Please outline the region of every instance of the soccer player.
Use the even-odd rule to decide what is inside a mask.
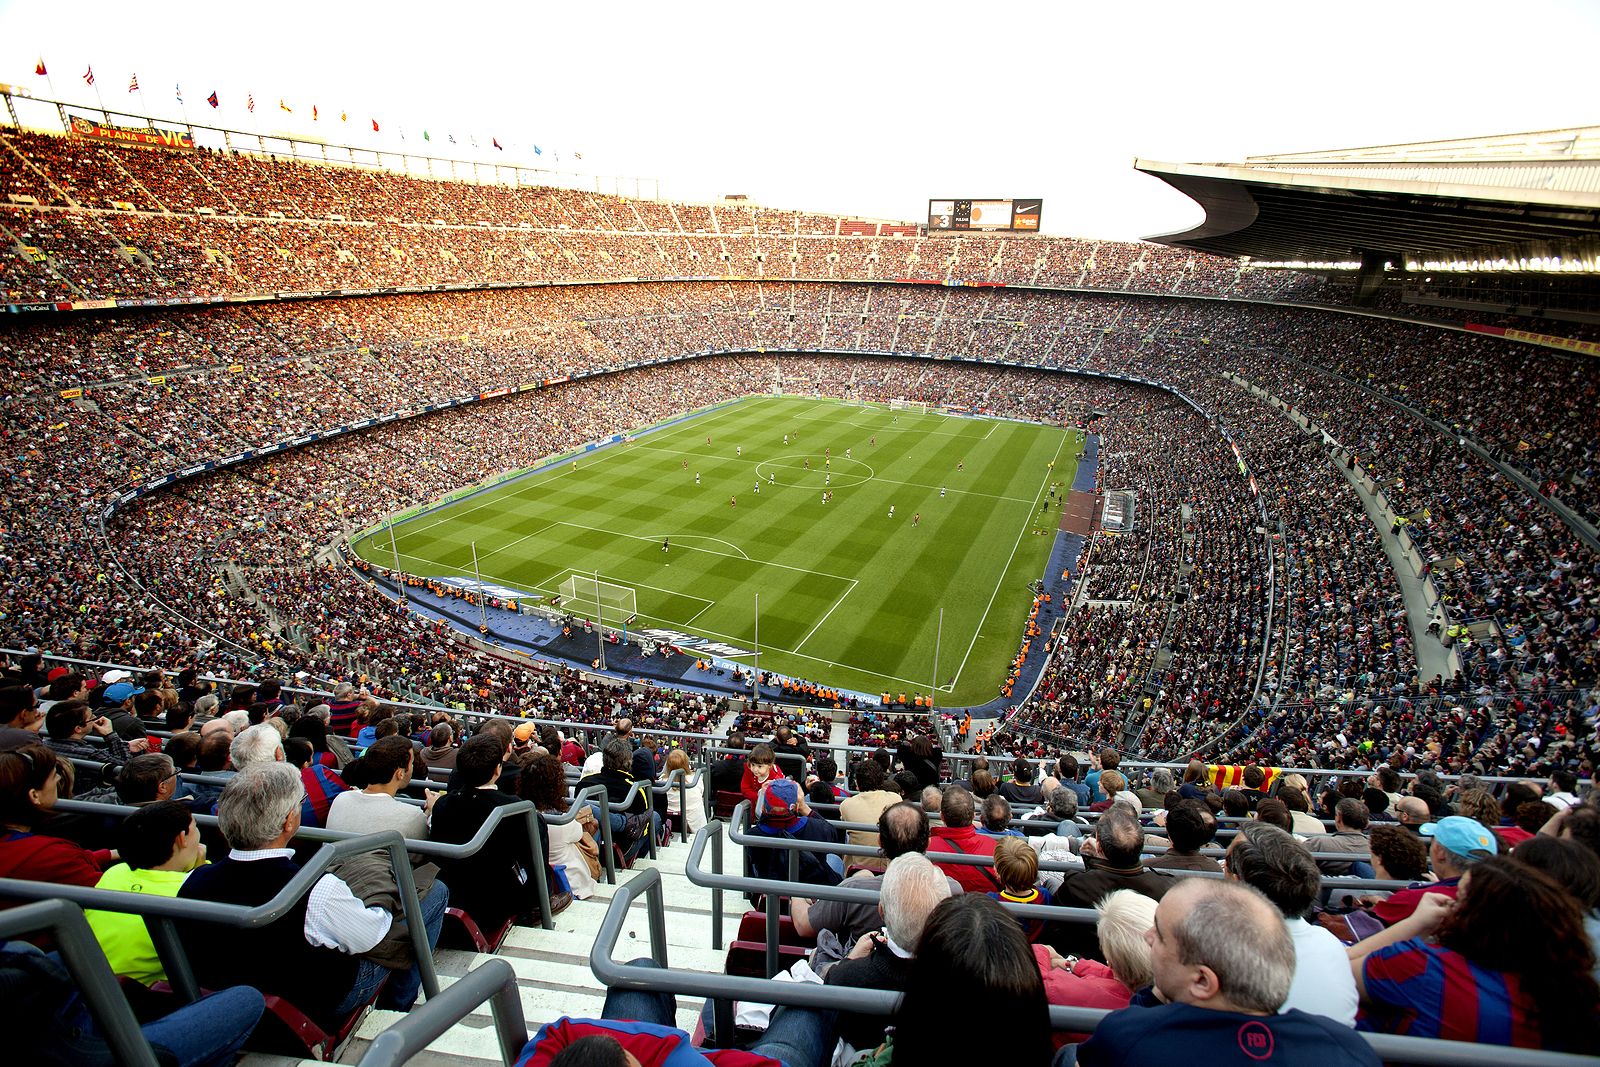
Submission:
[[[787,446],[789,443],[789,435],[786,433],[784,436],[783,443]]]
[[[754,483],[753,492],[755,495],[759,495],[759,489],[760,485],[759,478],[757,478]]]
[[[730,507],[736,508],[736,496],[730,496]]]
[[[736,457],[742,457],[742,445],[736,445]]]
[[[706,444],[709,446],[712,442],[712,438],[709,434],[706,439]]]
[[[918,526],[920,523],[920,511],[914,514],[913,522],[912,526]]]
[[[851,458],[852,451],[851,448],[847,447],[845,453],[846,458]]]
[[[871,437],[870,443],[871,447],[876,447],[876,440],[875,435]]]
[[[701,485],[700,478],[700,473],[696,470],[694,477],[694,482],[696,486]]]
[[[662,550],[664,553],[669,551],[669,538],[663,538]]]
[[[894,516],[895,506],[891,503],[888,514],[888,517],[892,519]]]
[[[768,482],[769,485],[775,484],[774,473],[769,471]]]
[[[831,473],[827,473],[825,476],[825,485],[831,484]]]
[[[941,485],[940,494],[941,499],[945,498],[946,494],[946,487],[942,486]]]
[[[829,495],[828,491],[824,491],[822,495],[822,504],[825,506],[828,501]]]
[[[964,460],[962,461],[958,461],[957,470],[962,472],[964,469]]]
[[[809,457],[804,458],[804,465],[805,469],[811,469],[811,466]]]

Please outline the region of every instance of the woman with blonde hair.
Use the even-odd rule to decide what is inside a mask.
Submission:
[[[1154,925],[1157,902],[1129,889],[1112,891],[1095,906],[1099,915],[1095,929],[1104,962],[1061,955],[1048,945],[1034,944],[1033,953],[1042,977],[1049,1004],[1117,1010],[1128,1006],[1136,990],[1151,984],[1153,977],[1150,947],[1144,936]],[[1054,1038],[1057,1047],[1086,1039],[1086,1035],[1057,1032]]]
[[[666,755],[665,774],[661,780],[669,786],[666,798],[667,812],[671,815],[680,815],[680,793],[672,777],[673,771],[681,771],[686,783],[695,778],[688,755],[680,748],[674,748]],[[686,787],[684,801],[688,807],[687,824],[690,834],[695,833],[705,825],[704,781],[702,777]]]

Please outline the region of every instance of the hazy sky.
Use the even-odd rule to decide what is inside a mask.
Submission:
[[[91,63],[107,107],[138,107],[127,81],[136,72],[150,113],[178,116],[174,85],[180,84],[190,118],[248,129],[297,129],[366,146],[420,147],[424,127],[445,150],[444,132],[477,136],[486,159],[533,163],[532,145],[590,173],[658,177],[663,196],[699,200],[740,192],[766,204],[917,220],[931,197],[1043,197],[1046,233],[1127,238],[1179,230],[1200,221],[1193,202],[1130,167],[1134,156],[1173,161],[1229,161],[1252,155],[1600,123],[1594,64],[1600,52],[1600,1],[1494,2],[1115,2],[1099,4],[806,2],[365,4],[322,2],[88,3],[0,0],[0,81],[47,92],[32,67],[43,56],[58,97],[93,105],[95,94],[80,78]],[[203,101],[215,89],[224,105],[214,113]],[[253,118],[243,110],[247,92],[258,102]]]

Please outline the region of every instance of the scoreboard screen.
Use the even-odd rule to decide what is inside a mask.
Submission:
[[[1043,200],[1036,198],[1024,199],[935,199],[929,201],[927,226],[931,230],[980,231],[1018,231],[1035,232],[1039,230]]]

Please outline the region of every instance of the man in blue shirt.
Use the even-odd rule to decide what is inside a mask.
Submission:
[[[1083,1067],[1170,1062],[1203,1062],[1209,1067],[1257,1067],[1273,1063],[1307,1067],[1378,1067],[1380,1060],[1363,1038],[1332,1020],[1295,1009],[1277,1015],[1289,992],[1297,964],[1294,943],[1278,909],[1256,890],[1241,883],[1187,877],[1163,896],[1146,939],[1151,946],[1153,995],[1159,1006],[1127,1008],[1104,1017],[1090,1040],[1077,1048],[1077,1062]],[[1146,994],[1138,995],[1134,1003],[1152,1003]]]

